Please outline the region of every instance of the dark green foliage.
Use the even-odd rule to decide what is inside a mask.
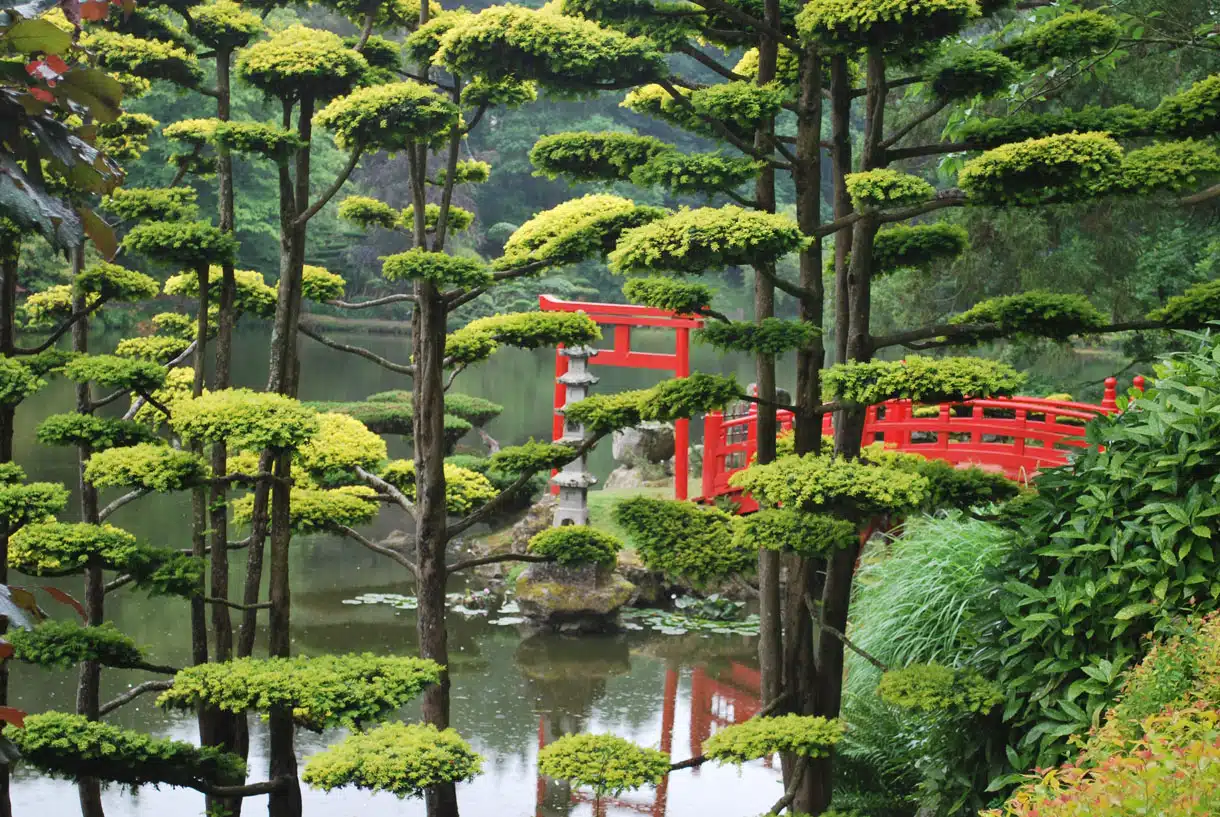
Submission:
[[[511,470],[495,462],[490,458],[464,454],[446,456],[444,464],[483,475],[498,493],[510,490],[517,482],[521,472]],[[517,489],[511,500],[504,509],[510,513],[528,505],[533,497],[547,486],[549,478],[549,468],[538,471]],[[515,448],[527,448],[533,445],[543,446],[548,444],[531,442],[523,446],[506,448],[497,453],[509,452],[509,457],[513,458]]]
[[[613,565],[622,546],[621,542],[611,535],[587,526],[568,525],[570,526],[547,528],[530,539],[528,549],[531,553],[552,558],[561,565],[583,565],[588,564],[606,566]]]
[[[424,797],[428,790],[440,784],[470,781],[481,772],[482,759],[453,729],[439,730],[431,724],[388,723],[366,732],[356,733],[310,757],[301,778],[308,784],[327,791],[346,786],[377,792],[389,792],[401,797]]]
[[[904,668],[891,670],[882,675],[878,693],[885,702],[907,709],[925,712],[952,711],[978,713],[985,713],[1004,701],[1004,696],[999,687],[970,670],[959,671],[937,664],[914,664]]]
[[[473,258],[454,256],[441,252],[431,252],[419,247],[405,252],[383,258],[382,276],[391,281],[402,281],[427,280],[442,288],[455,287],[468,289],[486,285],[492,282],[491,272],[481,261]]]
[[[1008,578],[999,602],[1007,623],[993,656],[999,667],[995,677],[1008,695],[1006,714],[1019,737],[1020,768],[1051,763],[1069,754],[1066,735],[1084,732],[1118,692],[1122,666],[1143,652],[1145,635],[1165,630],[1175,617],[1215,611],[1220,594],[1215,567],[1220,502],[1215,495],[1220,479],[1220,345],[1196,336],[1204,351],[1173,357],[1159,367],[1155,384],[1118,416],[1097,418],[1088,429],[1091,446],[1066,467],[1045,471],[1033,481],[1038,494],[1023,503],[1015,526],[1016,542],[1001,569]]]
[[[636,166],[630,177],[632,182],[643,187],[655,185],[677,194],[702,194],[711,195],[717,192],[735,190],[755,178],[760,171],[760,163],[750,158],[727,157],[717,153],[683,153],[671,151],[660,153],[644,164]]]
[[[1122,29],[1113,17],[1096,11],[1085,10],[1066,13],[1034,27],[1017,38],[1001,47],[1001,52],[1029,68],[1047,64],[1058,59],[1076,59],[1104,51],[1114,45],[1122,34]]]
[[[811,324],[799,321],[774,318],[766,318],[759,322],[745,321],[711,322],[696,334],[697,339],[721,350],[745,352],[778,356],[790,351],[807,348],[813,344],[821,334],[819,329]]]
[[[688,283],[660,277],[630,279],[623,286],[623,292],[629,302],[666,310],[679,314],[697,314],[711,303],[715,291],[707,285],[696,283]]]
[[[398,72],[402,67],[402,48],[400,44],[374,34],[367,38],[360,49],[361,54],[369,64],[369,70],[365,78],[366,84],[377,84],[390,82],[398,80]],[[344,37],[344,44],[350,48],[357,46],[361,38],[354,36]],[[377,4],[383,6],[388,6],[394,4]]]
[[[129,250],[165,264],[175,265],[183,269],[194,269],[202,265],[234,263],[238,246],[237,240],[229,233],[223,231],[207,222],[149,222],[141,224],[132,229],[123,240],[123,246]]]
[[[142,114],[125,112],[112,122],[100,122],[97,126],[97,147],[113,160],[120,162],[133,161],[141,156],[146,148],[148,135],[155,129],[158,123],[152,117]]]
[[[147,393],[154,391],[164,385],[168,371],[162,366],[150,361],[130,359],[111,355],[79,355],[68,362],[62,369],[65,378],[77,383],[92,383],[105,388]]]
[[[709,758],[725,763],[739,764],[768,757],[781,752],[792,753],[812,758],[828,757],[831,749],[844,735],[844,727],[841,722],[820,717],[790,714],[778,716],[757,717],[723,728],[704,742],[703,751]]]
[[[289,706],[298,725],[315,731],[338,726],[357,728],[362,724],[382,720],[418,696],[423,689],[439,682],[441,668],[433,661],[412,657],[382,656],[359,654],[263,659],[243,658],[220,664],[204,664],[183,669],[175,676],[173,688],[161,695],[157,704],[169,708],[191,710],[203,702],[227,712],[240,713],[251,711],[265,713],[275,706]]]
[[[172,188],[118,188],[103,198],[102,207],[124,220],[139,221],[147,219],[175,221],[193,218],[197,215],[196,192],[193,188],[184,186]]]
[[[465,420],[475,427],[482,427],[500,414],[503,410],[503,406],[483,398],[456,392],[445,394],[444,403],[446,413]],[[375,399],[378,395],[371,395],[369,400]]]
[[[948,264],[968,248],[968,233],[963,226],[944,222],[922,225],[899,225],[879,231],[875,237],[873,254],[874,274],[890,272],[906,268],[925,268],[941,262]]]
[[[111,565],[116,569],[133,576],[136,585],[153,596],[164,595],[190,597],[200,593],[207,566],[202,558],[182,554],[175,550],[140,544],[130,553],[122,564]]]
[[[1163,321],[1167,326],[1187,328],[1199,328],[1220,317],[1220,279],[1192,285],[1181,295],[1171,297],[1163,307],[1150,313],[1149,319]]]
[[[735,541],[736,518],[722,511],[685,502],[658,499],[640,496],[621,501],[614,509],[614,521],[626,531],[645,565],[675,578],[684,578],[701,585],[710,581],[752,571],[757,559],[757,550]]]
[[[18,628],[10,630],[6,636],[14,651],[13,656],[16,660],[40,666],[67,669],[86,661],[96,661],[107,667],[126,668],[137,667],[145,663],[144,657],[132,638],[120,632],[109,622],[96,626],[83,626],[73,620],[47,620],[28,630]]]
[[[859,544],[859,533],[854,523],[831,516],[781,509],[767,509],[744,517],[737,530],[735,543],[744,548],[764,549],[798,554],[807,558],[829,556],[833,551]]]
[[[970,309],[951,318],[950,323],[960,325],[985,325],[978,333],[979,338],[1000,336],[1007,337],[1041,337],[1064,341],[1074,335],[1086,334],[1107,325],[1106,317],[1083,296],[1041,291],[1031,291],[1017,295],[998,297],[981,302]]]
[[[932,91],[940,98],[946,100],[968,100],[978,96],[988,97],[1002,93],[1018,80],[1019,69],[1012,60],[997,52],[981,49],[954,51],[945,61],[937,65],[931,81]]]
[[[567,132],[544,136],[536,142],[529,155],[530,161],[540,174],[552,178],[564,177],[573,181],[625,181],[631,179],[633,172],[659,154],[675,151],[672,146],[654,137],[608,131],[604,132]]]
[[[491,467],[507,472],[518,474],[536,471],[547,471],[560,468],[574,458],[574,449],[569,445],[531,440],[525,444],[502,448],[491,456],[488,461]]]
[[[8,730],[7,736],[16,744],[21,753],[23,762],[48,774],[69,780],[90,777],[134,787],[144,785],[164,785],[201,789],[217,785],[240,785],[245,782],[246,770],[244,761],[238,756],[213,747],[198,747],[186,742],[152,738],[142,733],[87,719],[83,716],[52,712],[27,716],[24,728]]]
[[[669,756],[659,751],[641,747],[623,738],[612,735],[575,734],[564,736],[539,750],[538,759],[539,773],[555,779],[568,781],[592,788],[599,797],[607,795],[617,796],[622,792],[660,783],[669,770]]]
[[[22,364],[37,376],[41,377],[60,369],[79,354],[77,353],[58,348],[51,348],[39,354],[22,358]]]
[[[1087,106],[1077,111],[1042,113],[1021,112],[1002,117],[966,122],[960,134],[965,141],[984,147],[1071,132],[1107,132],[1117,138],[1136,136],[1147,133],[1151,126],[1151,112],[1128,105],[1117,105],[1108,107]]]
[[[36,435],[39,442],[45,445],[75,445],[88,444],[93,451],[101,451],[111,448],[159,441],[154,431],[146,425],[133,421],[75,413],[49,415],[37,428]]]
[[[932,358],[912,355],[903,360],[856,362],[834,365],[823,373],[823,386],[832,398],[868,405],[880,403],[893,399],[907,399],[923,403],[933,403],[957,401],[972,397],[1002,396],[1011,394],[1024,382],[1024,376],[1006,364],[979,358]]]

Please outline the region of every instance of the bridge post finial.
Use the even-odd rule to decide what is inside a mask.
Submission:
[[[1146,381],[1143,375],[1138,375],[1133,378],[1133,387],[1141,392],[1145,391],[1146,385]]]
[[[1103,398],[1101,404],[1102,408],[1109,411],[1117,411],[1117,377],[1107,377],[1104,382],[1104,389]]]

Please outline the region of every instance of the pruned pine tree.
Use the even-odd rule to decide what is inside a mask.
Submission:
[[[988,301],[938,324],[876,337],[869,326],[872,284],[889,271],[940,265],[969,250],[963,229],[925,219],[948,207],[1026,207],[1139,196],[1162,205],[1199,208],[1220,197],[1220,155],[1209,140],[1220,114],[1216,76],[1171,89],[1154,108],[1064,110],[1055,103],[1056,92],[1108,58],[1135,59],[1181,48],[1215,49],[1204,33],[1208,24],[1139,48],[1144,21],[1135,13],[1055,8],[1017,17],[1008,3],[950,0],[893,3],[823,0],[786,4],[691,0],[696,9],[677,15],[667,4],[564,0],[550,9],[647,39],[670,52],[672,68],[627,93],[624,106],[721,143],[725,154],[682,156],[658,139],[625,133],[565,133],[542,138],[530,156],[540,172],[577,181],[624,182],[727,197],[733,204],[682,211],[623,233],[609,259],[612,270],[629,274],[688,276],[730,265],[751,265],[759,276],[755,323],[711,323],[702,336],[716,346],[759,354],[758,474],[768,474],[774,434],[773,356],[797,351],[794,454],[819,457],[823,416],[835,412],[835,457],[885,467],[860,449],[865,407],[889,399],[931,400],[1009,393],[1012,372],[972,371],[968,361],[918,359],[921,382],[871,358],[882,349],[960,347],[1017,336],[1067,340],[1073,336],[1200,325],[1214,316],[1207,284],[1195,287],[1146,317],[1116,321],[1077,296],[1039,291]],[[779,600],[778,556],[763,546],[759,563],[764,698],[801,713],[837,718],[841,697],[843,640],[859,541],[842,547],[817,548],[787,562],[787,599]],[[631,301],[717,318],[705,287],[685,281],[641,279],[625,287]],[[830,756],[809,761],[811,774],[795,775],[798,758],[785,759],[785,780],[797,782],[790,805],[796,812],[821,813],[833,797]],[[955,187],[941,189],[894,166],[949,154],[966,154]],[[914,144],[942,112],[970,104],[974,113],[953,139]],[[822,239],[834,235],[833,323],[823,320]],[[733,542],[722,520],[694,520],[673,511],[685,531],[712,526],[700,539],[721,546]],[[799,321],[776,321],[767,295],[772,285],[797,299]],[[796,220],[772,215],[777,172],[795,193]],[[821,223],[822,148],[830,152],[833,221]],[[816,494],[833,460],[822,466],[781,472]],[[799,280],[782,280],[774,270],[779,255],[800,252]],[[830,504],[827,511],[863,531],[867,514]],[[739,479],[766,506],[793,503],[772,501],[757,476]],[[676,74],[683,66],[722,78],[709,85]],[[823,336],[833,336],[837,367],[825,373]],[[717,54],[742,45],[757,46],[732,64]],[[864,121],[859,152],[853,151],[852,116]],[[824,532],[830,528],[797,526],[791,531]]]

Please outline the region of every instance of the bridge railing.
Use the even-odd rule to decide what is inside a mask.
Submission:
[[[1071,451],[1085,447],[1084,426],[1098,415],[1116,413],[1116,378],[1108,378],[1101,405],[1027,397],[984,399],[919,407],[908,401],[892,401],[867,409],[862,443],[882,442],[896,450],[944,460],[955,465],[974,465],[1001,472],[1013,480],[1028,481],[1041,469],[1065,464]],[[710,501],[721,496],[734,496],[741,511],[755,510],[753,504],[728,484],[732,474],[746,467],[757,452],[757,405],[745,404],[740,414],[716,412],[705,415],[702,487],[701,501]],[[780,410],[777,418],[781,433],[792,429],[793,412]],[[823,420],[823,434],[834,432],[830,414]],[[1145,379],[1136,376],[1132,385],[1142,390]]]

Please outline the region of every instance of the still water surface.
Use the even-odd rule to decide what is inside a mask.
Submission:
[[[539,743],[575,731],[611,732],[670,752],[676,761],[689,756],[718,725],[748,718],[757,708],[754,639],[735,636],[662,636],[642,631],[595,638],[536,637],[523,641],[515,629],[454,615],[449,620],[454,684],[453,724],[485,758],[484,775],[458,789],[464,815],[476,817],[552,817],[595,814],[587,796],[536,777],[535,760]],[[367,651],[385,654],[416,654],[414,613],[377,605],[350,605],[342,602],[367,592],[412,593],[404,569],[351,543],[323,535],[294,539],[292,635],[297,654]],[[782,793],[777,771],[761,764],[678,772],[658,790],[633,793],[595,813],[681,817],[736,817],[761,812]],[[553,358],[548,352],[504,351],[488,363],[463,374],[454,389],[496,400],[505,410],[487,429],[505,445],[550,434]],[[189,660],[189,622],[182,600],[152,599],[125,590],[107,598],[107,618],[136,639],[154,662],[181,666]],[[374,392],[409,387],[409,380],[309,342],[302,349],[302,400],[358,400]],[[34,479],[76,483],[74,452],[39,446],[33,432],[40,418],[72,406],[70,385],[57,380],[19,409],[16,457]],[[119,510],[111,521],[156,544],[188,546],[186,498],[153,496]],[[12,702],[30,712],[73,709],[76,672],[49,672],[16,665],[13,670]],[[144,789],[134,795],[116,788],[106,794],[107,813],[115,817],[173,817],[203,814],[202,795],[189,791]],[[304,790],[306,814],[335,816],[423,815],[422,803],[346,790],[327,795]],[[18,770],[12,791],[15,815],[69,816],[78,810],[75,786]],[[147,696],[113,714],[114,723],[188,741],[196,738],[194,719],[159,711]],[[266,374],[266,336],[246,335],[234,370],[238,385],[261,386]],[[742,383],[752,380],[749,362],[696,346],[692,362],[696,370],[737,374]],[[603,369],[598,391],[645,387],[657,380],[656,372]],[[362,337],[353,341],[400,361],[407,357],[404,338]],[[148,677],[138,672],[106,671],[103,701]],[[341,732],[298,734],[298,753],[304,758],[341,738]],[[252,728],[251,781],[265,775],[264,731]],[[404,518],[386,510],[370,532],[380,537],[404,526]],[[593,456],[592,469],[602,477],[611,469],[608,444]],[[643,336],[636,341],[640,349],[666,352],[667,338]],[[407,455],[407,444],[391,438],[391,456]],[[256,799],[245,813],[260,814],[265,807]],[[59,585],[76,592],[80,580],[63,580]],[[111,348],[100,338],[96,348]]]

